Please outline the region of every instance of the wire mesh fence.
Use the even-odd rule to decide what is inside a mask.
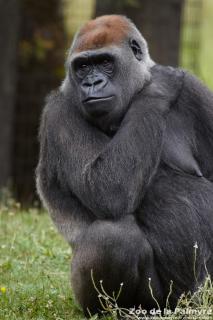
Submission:
[[[17,94],[17,100],[14,117],[13,148],[12,162],[13,166],[13,182],[15,193],[19,200],[31,203],[35,198],[35,169],[38,158],[38,131],[40,115],[46,94],[61,83],[64,73],[64,58],[72,37],[81,24],[93,16],[100,12],[100,1],[90,0],[64,0],[60,1],[49,0],[44,3],[31,1],[25,2],[22,19],[22,30],[20,36],[18,77]],[[182,36],[181,65],[197,73],[199,72],[200,34],[200,29],[202,21],[202,0],[186,0],[184,8],[183,0],[163,0],[159,1],[145,0],[141,1],[135,1],[132,7],[132,1],[119,2],[121,6],[114,7],[115,1],[108,1],[108,8],[103,6],[104,1],[101,2],[103,13],[114,13],[131,14],[131,18],[136,20],[141,30],[145,29],[150,41],[160,38],[159,47],[152,43],[149,45],[155,49],[155,55],[160,57],[162,53],[162,46],[160,42],[165,42],[165,51],[172,50],[177,54],[180,39],[176,39],[176,46],[172,38],[171,47],[168,43],[168,30],[165,35],[165,30],[171,28],[174,32],[174,38],[179,36],[180,32],[175,32],[175,28],[179,28],[180,22],[172,29],[172,24],[174,20],[169,17],[169,12],[174,15],[180,14],[180,10],[184,10],[182,22]],[[151,13],[157,2],[163,6],[162,13],[155,11],[155,17],[151,17],[147,13]],[[170,63],[172,54],[160,58],[165,63]],[[153,37],[154,30],[159,33]]]
[[[201,35],[203,4],[203,0],[186,0],[184,9],[183,13],[182,24],[182,44],[180,54],[180,64],[185,68],[193,72],[193,73],[200,74],[200,66],[199,62],[201,46]]]

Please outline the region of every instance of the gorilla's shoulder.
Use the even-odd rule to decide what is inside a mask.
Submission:
[[[180,68],[176,68],[169,66],[165,66],[156,64],[156,65],[151,68],[151,70],[152,80],[155,82],[163,83],[170,86],[175,87],[182,86],[185,73],[185,71],[184,70]]]
[[[52,127],[54,123],[54,127],[57,123],[58,124],[62,121],[63,121],[67,106],[66,98],[59,88],[54,90],[48,94],[45,100],[45,105],[43,109],[42,116],[43,123],[44,121],[47,127]]]
[[[61,106],[61,104],[65,103],[66,98],[65,98],[64,94],[59,90],[61,89],[56,89],[52,91],[47,95],[47,96],[45,100],[45,108],[47,111],[51,109],[51,111],[57,110],[58,106]]]
[[[146,92],[148,92],[152,95],[155,95],[160,97],[164,97],[172,102],[176,100],[178,96],[181,91],[184,81],[185,71],[179,68],[176,68],[168,66],[164,66],[156,64],[152,67],[150,71],[151,73],[151,80],[150,84],[147,88]]]
[[[48,117],[51,116],[61,116],[64,111],[66,110],[67,106],[67,98],[64,94],[60,89],[55,89],[48,94],[45,100],[45,103],[44,112]]]

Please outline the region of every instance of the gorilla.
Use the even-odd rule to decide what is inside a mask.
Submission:
[[[123,288],[118,300],[119,306],[128,308],[141,305],[146,310],[157,307],[153,295],[162,309],[165,305],[171,282],[173,282],[172,293],[169,298],[169,306],[174,309],[178,299],[183,292],[194,292],[204,281],[207,274],[213,275],[213,94],[196,78],[183,70],[157,64],[150,58],[146,41],[133,23],[125,17],[116,15],[98,17],[86,23],[76,35],[69,52],[66,64],[66,75],[61,87],[49,95],[42,116],[40,131],[40,155],[36,173],[37,189],[41,199],[59,230],[72,247],[73,253],[71,272],[72,286],[76,298],[86,315],[100,312],[101,308],[91,277],[91,269],[96,283],[103,279],[103,286],[108,293],[117,292],[122,282]],[[150,282],[153,296],[150,291]]]

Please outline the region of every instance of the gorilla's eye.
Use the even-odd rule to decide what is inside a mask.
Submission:
[[[135,55],[136,59],[140,61],[142,60],[142,51],[140,46],[136,40],[130,40],[130,46],[132,50],[134,55]]]
[[[103,64],[104,66],[108,66],[110,64],[110,60],[108,59],[104,59]]]
[[[88,63],[81,61],[76,61],[74,64],[74,69],[78,77],[82,78],[88,73],[90,69],[90,65]]]
[[[77,68],[77,71],[83,73],[85,73],[89,71],[89,65],[85,63],[80,63]]]
[[[108,58],[104,58],[100,63],[101,68],[106,72],[108,73],[112,73],[113,71],[113,67],[114,65],[112,59]]]
[[[79,69],[84,70],[89,67],[88,66],[87,64],[83,64],[83,63],[79,65]]]

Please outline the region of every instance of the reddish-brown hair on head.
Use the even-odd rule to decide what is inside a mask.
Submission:
[[[124,17],[117,15],[106,15],[97,18],[86,23],[81,29],[76,40],[74,47],[74,52],[78,52],[100,48],[113,44],[119,44],[127,35],[130,28],[129,21]]]

